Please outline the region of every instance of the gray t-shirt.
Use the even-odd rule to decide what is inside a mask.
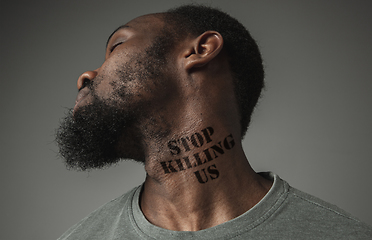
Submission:
[[[139,200],[141,186],[135,188],[122,196],[111,201],[95,211],[71,228],[58,239],[61,240],[81,240],[142,239],[215,239],[255,239],[259,240],[278,239],[302,239],[359,239],[372,240],[372,227],[361,222],[349,214],[335,206],[293,188],[273,173],[260,173],[266,177],[274,180],[273,186],[263,199],[251,209],[234,219],[214,227],[195,232],[167,230],[156,226],[147,221],[140,209]]]

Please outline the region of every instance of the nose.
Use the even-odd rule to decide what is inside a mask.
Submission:
[[[85,72],[78,78],[77,85],[78,90],[81,90],[83,88],[91,81],[97,76],[97,71],[95,70],[93,71],[89,71]]]

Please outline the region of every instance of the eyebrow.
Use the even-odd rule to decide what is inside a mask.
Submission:
[[[119,27],[113,32],[112,32],[108,39],[106,43],[106,49],[107,47],[109,42],[112,37],[118,30],[126,28],[127,28],[131,27],[127,25],[123,25]]]

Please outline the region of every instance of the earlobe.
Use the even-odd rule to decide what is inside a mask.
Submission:
[[[185,61],[184,65],[186,70],[189,71],[194,68],[202,67],[206,65],[218,55],[222,49],[223,45],[223,39],[220,33],[213,31],[206,31],[195,39],[191,44],[188,50],[187,54],[185,54]]]

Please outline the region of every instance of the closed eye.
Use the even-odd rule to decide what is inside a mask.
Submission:
[[[110,52],[110,53],[113,52],[114,49],[118,46],[124,42],[119,42],[117,43],[113,46],[111,47]]]

